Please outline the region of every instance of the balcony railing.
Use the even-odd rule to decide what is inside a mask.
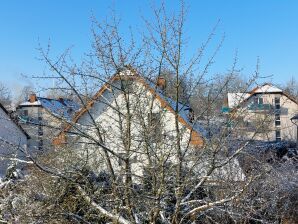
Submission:
[[[224,113],[229,113],[231,110],[231,108],[227,107],[222,107],[221,112]]]
[[[252,104],[248,106],[248,110],[259,111],[265,111],[272,110],[274,107],[270,104]]]

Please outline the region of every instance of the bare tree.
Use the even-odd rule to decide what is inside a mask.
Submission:
[[[163,4],[158,8],[153,8],[154,22],[144,20],[146,29],[137,42],[132,34],[131,40],[124,39],[119,30],[119,20],[114,16],[102,23],[93,20],[93,50],[81,66],[72,64],[67,51],[55,59],[48,56],[49,49],[40,49],[41,56],[53,73],[38,78],[56,80],[59,91],[74,95],[81,105],[81,110],[71,122],[63,116],[60,120],[65,124],[55,143],[60,143],[60,147],[55,149],[49,148],[49,153],[38,157],[28,153],[33,173],[15,187],[15,191],[22,196],[17,199],[23,202],[12,208],[6,207],[6,212],[11,215],[6,219],[10,221],[54,223],[109,223],[216,223],[241,222],[246,211],[240,209],[238,204],[252,184],[261,175],[253,173],[244,175],[237,159],[245,150],[254,136],[248,140],[234,142],[233,136],[225,131],[225,122],[218,118],[218,104],[231,85],[237,72],[235,62],[229,76],[225,77],[223,83],[218,83],[218,77],[209,77],[208,71],[222,43],[216,48],[206,64],[202,64],[202,59],[216,29],[212,30],[205,43],[190,57],[186,54],[187,40],[184,29],[186,15],[183,1],[178,15],[170,15]],[[171,91],[164,91],[156,81],[165,76],[165,71],[170,71]],[[201,101],[192,103],[198,107],[195,117],[185,103],[197,96]],[[238,85],[244,90],[259,76],[257,71],[251,79],[244,84]],[[255,130],[257,134],[266,119],[262,119]],[[231,117],[237,124],[239,117]],[[214,132],[214,126],[218,126],[218,131]]]
[[[10,107],[11,101],[11,91],[2,83],[0,83],[0,103],[6,107]]]
[[[297,80],[293,77],[292,76],[291,80],[288,81],[284,87],[283,87],[286,92],[297,99],[298,99],[298,84]]]

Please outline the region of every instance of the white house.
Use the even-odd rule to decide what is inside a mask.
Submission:
[[[193,112],[188,106],[175,101],[167,97],[163,93],[164,85],[166,84],[164,79],[159,79],[154,83],[138,74],[133,68],[127,68],[111,77],[109,81],[99,90],[88,104],[78,112],[73,121],[73,123],[67,126],[54,141],[55,145],[66,145],[77,149],[83,156],[82,162],[88,162],[99,170],[108,169],[107,156],[111,165],[115,167],[115,172],[120,173],[125,173],[127,168],[123,167],[123,162],[119,157],[130,159],[131,163],[130,165],[132,176],[136,178],[142,176],[145,169],[152,162],[157,162],[161,160],[176,164],[178,159],[177,150],[189,157],[187,166],[191,166],[193,161],[198,164],[197,154],[202,148],[204,144],[204,130],[197,124],[193,120]],[[196,166],[201,169],[203,162]],[[238,170],[242,169],[236,165]],[[235,163],[231,166],[235,168]]]
[[[17,159],[24,159],[24,153],[27,149],[27,142],[30,137],[16,121],[12,118],[8,112],[0,102],[0,174],[1,176],[5,175],[6,169],[13,161],[17,162]]]

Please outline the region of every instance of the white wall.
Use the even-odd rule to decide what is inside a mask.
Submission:
[[[130,158],[134,161],[132,164],[132,171],[135,176],[143,176],[143,168],[149,164],[146,156],[146,145],[143,132],[144,130],[143,124],[148,127],[148,115],[151,109],[153,113],[160,112],[162,118],[159,124],[161,131],[163,140],[159,143],[150,145],[150,150],[157,154],[159,158],[167,158],[168,163],[177,161],[177,148],[176,139],[175,114],[163,107],[160,101],[140,83],[134,81],[134,94],[130,94],[130,100],[129,101],[131,105],[130,109],[131,115],[131,137]],[[120,122],[119,113],[127,114],[126,109],[124,94],[119,91],[119,82],[113,82],[114,87],[112,91],[105,91],[100,100],[95,102],[90,111],[100,129],[104,134],[105,145],[117,153],[125,153],[123,141],[125,138],[121,130],[125,125],[125,120]],[[88,157],[92,164],[98,167],[98,169],[107,169],[104,164],[104,157],[101,148],[89,144],[85,144],[81,149],[82,155]],[[189,156],[194,156],[192,152],[200,149],[194,148],[190,148],[189,142],[190,138],[190,130],[181,123],[179,123],[182,150],[188,150]],[[86,112],[78,121],[78,127],[87,132],[96,139],[98,138],[93,122]],[[236,164],[232,161],[234,168],[242,173],[238,163]],[[121,166],[116,165],[116,172],[121,172]],[[118,163],[118,159],[114,156],[113,164]],[[153,100],[152,109],[150,106]],[[120,115],[121,118],[125,117]]]
[[[10,118],[1,107],[0,109],[0,163],[0,174],[2,177],[5,173],[7,167],[10,163],[10,162],[9,158],[13,158],[16,157],[21,158],[24,156],[19,150],[20,148],[25,149],[26,149],[27,143],[27,137],[22,131]]]

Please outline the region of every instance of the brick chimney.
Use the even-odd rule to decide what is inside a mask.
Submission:
[[[65,99],[61,96],[59,96],[58,99],[58,101],[62,104],[66,106],[66,105],[64,101]]]
[[[32,103],[36,102],[37,100],[36,94],[34,93],[33,93],[29,95],[29,102]]]
[[[157,78],[157,80],[156,84],[159,89],[164,90],[165,90],[166,86],[166,79],[165,78],[160,76],[160,77]]]

